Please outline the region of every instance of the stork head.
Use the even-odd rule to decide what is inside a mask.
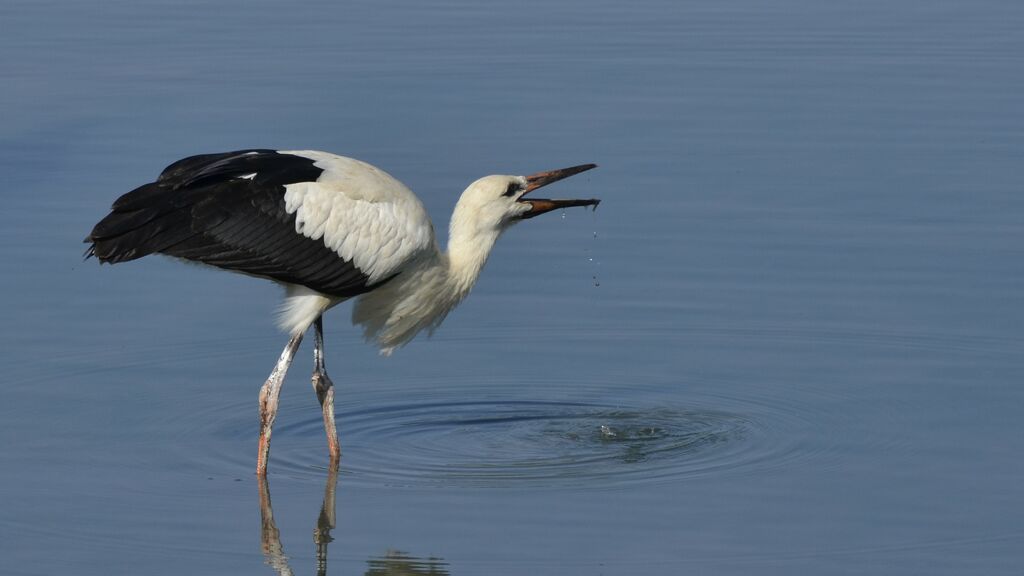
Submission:
[[[499,175],[486,176],[472,183],[463,193],[456,207],[452,222],[453,232],[456,227],[472,229],[479,232],[491,231],[500,232],[514,223],[560,208],[579,206],[596,206],[600,199],[547,199],[526,197],[533,191],[546,185],[596,167],[593,163],[566,168],[547,171],[525,176]]]

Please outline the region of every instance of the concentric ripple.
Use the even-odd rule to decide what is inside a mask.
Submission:
[[[444,485],[467,486],[619,486],[625,483],[644,483],[706,473],[725,467],[735,467],[757,458],[757,451],[748,439],[765,435],[755,422],[740,414],[711,410],[692,410],[657,407],[648,409],[579,403],[519,401],[482,401],[474,402],[393,404],[339,415],[344,423],[343,472],[352,480],[403,486]],[[319,421],[308,421],[301,426],[304,430],[290,429],[286,433],[316,434]]]

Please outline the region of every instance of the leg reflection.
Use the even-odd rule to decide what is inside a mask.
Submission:
[[[327,572],[327,545],[334,540],[330,533],[336,524],[336,516],[335,495],[338,471],[338,458],[331,458],[322,506],[313,535],[313,539],[316,547],[317,569],[318,576],[325,576]]]
[[[267,564],[282,576],[292,576],[293,572],[284,553],[279,530],[274,519],[273,512],[266,475],[257,475],[261,518],[261,551]],[[316,526],[313,531],[313,540],[316,547],[317,576],[327,576],[327,546],[333,539],[330,533],[335,526],[336,513],[335,496],[338,471],[338,462],[333,458],[329,467],[323,502]]]
[[[259,488],[259,496],[261,519],[261,551],[265,558],[265,562],[273,568],[280,576],[291,576],[293,573],[288,563],[288,557],[284,554],[280,539],[280,534],[275,522],[270,498],[266,474],[257,476]]]
[[[418,558],[396,549],[389,549],[381,556],[368,559],[365,576],[449,576],[448,563],[437,557]],[[257,476],[261,517],[261,550],[267,564],[282,576],[292,576],[293,572],[282,546],[279,530],[275,523],[266,475]],[[316,569],[318,576],[327,576],[327,554],[328,544],[334,540],[330,533],[336,526],[336,486],[338,474],[338,461],[332,460],[328,473],[322,506],[313,533],[313,540],[316,550]]]

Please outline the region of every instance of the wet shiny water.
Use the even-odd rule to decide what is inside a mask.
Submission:
[[[0,7],[2,238],[3,399],[0,405],[0,571],[5,574],[710,574],[1017,574],[1024,559],[1024,387],[1024,179],[1020,167],[1024,143],[1024,9],[1014,2],[599,2],[306,4],[193,2],[9,2]],[[308,384],[311,351],[303,347],[282,393],[267,484],[255,479],[256,394],[286,340],[273,327],[276,287],[155,257],[112,268],[81,261],[82,238],[114,198],[187,154],[255,146],[326,149],[385,167],[421,195],[441,231],[457,194],[471,179],[492,172],[526,173],[590,161],[602,167],[559,184],[559,195],[603,198],[598,211],[569,211],[526,222],[504,236],[475,291],[437,333],[384,358],[362,343],[343,306],[326,318],[329,369],[338,389],[337,413],[344,455],[336,475],[329,468],[316,400]]]

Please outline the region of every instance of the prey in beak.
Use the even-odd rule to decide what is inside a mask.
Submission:
[[[597,164],[585,164],[572,167],[536,173],[525,177],[527,184],[518,202],[529,205],[529,209],[521,215],[519,219],[528,219],[547,212],[560,208],[580,206],[595,206],[600,203],[600,199],[554,199],[524,198],[532,191],[562,179],[597,167]]]

